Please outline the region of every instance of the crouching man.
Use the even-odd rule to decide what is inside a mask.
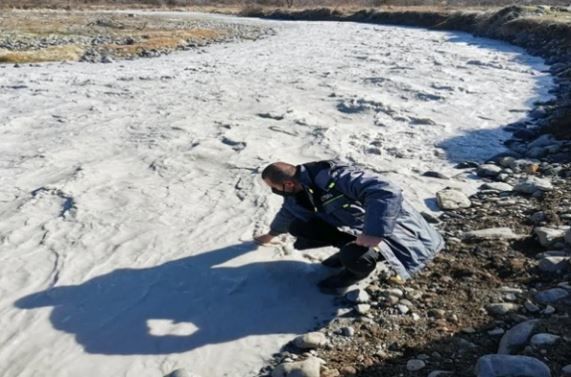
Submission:
[[[317,161],[296,166],[282,162],[274,162],[262,171],[262,179],[271,188],[273,193],[284,197],[283,205],[271,223],[269,233],[255,238],[260,245],[267,243],[280,234],[289,233],[297,238],[293,246],[298,250],[318,247],[331,246],[339,248],[339,252],[322,262],[325,266],[342,268],[341,272],[320,282],[319,287],[327,290],[346,287],[368,276],[374,269],[378,261],[385,260],[402,279],[407,279],[426,265],[444,246],[443,238],[424,218],[403,199],[401,189],[380,176],[368,173],[356,167],[344,165],[335,161]]]

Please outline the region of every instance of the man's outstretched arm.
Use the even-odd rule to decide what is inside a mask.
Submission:
[[[268,233],[254,238],[255,241],[260,244],[265,244],[271,242],[273,238],[281,234],[287,233],[289,229],[291,223],[295,218],[293,214],[283,206],[282,206],[275,216],[273,220],[270,225],[270,230]]]

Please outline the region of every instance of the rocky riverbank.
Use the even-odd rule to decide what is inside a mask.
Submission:
[[[328,9],[292,12],[250,10],[245,15],[281,19],[350,21],[417,26],[447,30],[460,30],[511,42],[545,58],[558,85],[552,101],[538,104],[526,121],[506,126],[514,135],[506,144],[511,151],[482,163],[467,161],[458,165],[458,169],[471,169],[475,178],[483,180],[480,191],[471,197],[451,188],[438,193],[435,198],[443,212],[439,218],[426,216],[442,230],[448,246],[427,269],[413,280],[405,283],[382,276],[363,289],[354,290],[339,299],[339,314],[336,319],[296,339],[274,358],[272,365],[261,371],[260,376],[442,376],[571,376],[571,229],[571,68],[571,26],[567,9],[544,7],[510,7],[494,12],[453,13],[431,12],[382,12],[366,10],[348,14]],[[435,172],[425,172],[432,176],[449,179]]]
[[[31,63],[49,61],[79,61],[97,63],[110,63],[116,60],[133,59],[143,57],[156,57],[180,50],[197,49],[213,43],[221,43],[239,40],[255,40],[273,33],[272,29],[244,24],[194,18],[182,12],[178,15],[128,12],[56,11],[8,11],[0,13],[0,63]]]

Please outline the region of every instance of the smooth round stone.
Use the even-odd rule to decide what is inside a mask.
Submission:
[[[295,346],[301,349],[314,349],[322,347],[327,344],[327,338],[324,333],[318,332],[311,332],[306,334],[296,337],[293,342]]]
[[[486,332],[489,334],[487,335],[496,336],[503,335],[505,332],[505,330],[501,328],[496,328]]]
[[[407,370],[411,371],[412,372],[421,370],[421,369],[425,368],[426,364],[423,360],[416,359],[412,359],[407,362]]]
[[[535,299],[539,302],[545,304],[549,303],[553,303],[567,297],[569,294],[566,289],[560,288],[554,288],[539,292],[535,295]]]
[[[525,346],[533,331],[539,322],[540,321],[536,319],[522,322],[514,326],[505,333],[501,339],[500,342],[497,353],[500,354],[510,354]]]
[[[519,305],[511,303],[494,303],[486,306],[486,309],[490,314],[495,315],[501,316],[506,314],[512,311],[516,311],[519,309]]]
[[[341,329],[341,332],[343,336],[350,337],[354,336],[355,332],[354,328],[352,327],[345,327]]]
[[[485,355],[478,360],[475,370],[477,377],[535,377],[551,377],[550,369],[541,361],[532,357],[515,355]]]
[[[396,307],[402,315],[406,314],[411,310],[405,305],[400,304],[396,305]]]
[[[370,312],[371,308],[372,307],[368,304],[359,304],[356,306],[356,310],[359,314],[364,315]]]
[[[543,347],[547,347],[552,345],[556,343],[560,338],[559,336],[553,334],[543,333],[539,333],[534,335],[533,335],[530,342],[532,346],[539,348]]]
[[[482,177],[494,177],[501,173],[502,169],[501,167],[491,164],[484,164],[479,166],[477,170],[477,174]]]

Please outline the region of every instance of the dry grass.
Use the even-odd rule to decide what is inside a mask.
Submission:
[[[161,31],[146,32],[142,34],[146,37],[143,41],[129,45],[124,45],[110,44],[102,46],[107,49],[112,50],[119,56],[125,56],[139,55],[143,50],[164,49],[176,49],[186,45],[190,41],[198,41],[214,39],[222,35],[220,32],[208,29],[197,29],[193,30]]]
[[[78,60],[84,52],[94,48],[118,57],[129,58],[142,55],[145,50],[175,50],[184,46],[191,42],[204,42],[216,40],[226,35],[229,31],[225,29],[206,28],[184,18],[174,18],[151,14],[130,17],[128,13],[116,14],[77,11],[69,12],[49,10],[22,11],[17,10],[0,13],[0,40],[3,35],[10,40],[26,42],[16,50],[0,52],[0,63],[21,63],[66,60]],[[55,39],[64,38],[64,45],[40,49],[27,42],[53,38]],[[92,46],[91,41],[99,37],[115,41]],[[131,39],[129,45],[124,41]]]
[[[84,52],[84,49],[76,45],[66,45],[64,46],[55,46],[42,49],[34,50],[10,52],[10,51],[0,52],[0,63],[31,63],[57,61],[76,61],[80,59]]]

